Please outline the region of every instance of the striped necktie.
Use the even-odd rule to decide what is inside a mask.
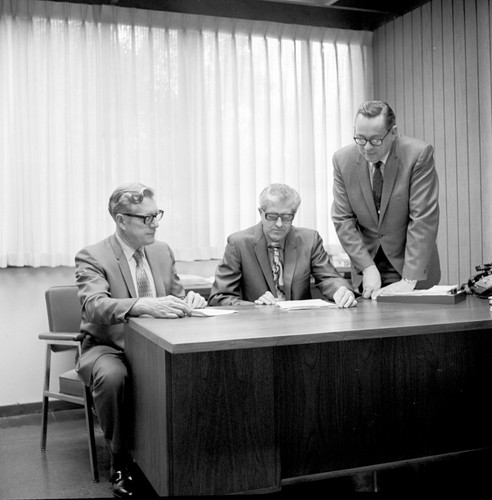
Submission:
[[[280,247],[279,243],[271,243],[268,247],[272,251],[273,255],[272,264],[272,269],[275,286],[278,298],[284,298],[283,287],[284,284],[283,279],[283,268],[282,263],[280,257]]]
[[[375,203],[377,213],[380,214],[381,198],[382,194],[383,182],[383,176],[381,170],[382,161],[379,161],[374,164],[375,169],[373,175],[372,182],[373,180],[373,195]]]
[[[148,276],[144,268],[143,263],[143,258],[142,254],[140,250],[136,250],[133,256],[136,262],[136,277],[138,292],[138,297],[153,297],[152,289],[150,283]]]

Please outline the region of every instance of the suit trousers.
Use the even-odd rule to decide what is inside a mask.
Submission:
[[[398,272],[392,265],[387,258],[381,246],[378,251],[374,259],[374,261],[381,275],[382,287],[384,287],[401,280],[401,276]]]
[[[131,383],[124,353],[115,351],[114,353],[107,353],[98,357],[92,368],[91,388],[96,412],[103,433],[111,452],[112,466],[118,468],[120,464],[130,460],[130,445],[129,438],[132,434],[132,408]]]

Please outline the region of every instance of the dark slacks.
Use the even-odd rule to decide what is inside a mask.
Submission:
[[[97,358],[92,368],[91,388],[96,412],[103,433],[112,455],[112,466],[117,467],[130,460],[130,456],[132,428],[132,409],[131,384],[128,369],[123,352],[106,353]]]
[[[382,287],[387,286],[393,283],[401,280],[401,276],[398,272],[392,265],[387,258],[384,252],[381,247],[380,247],[375,257],[374,261],[381,275]]]

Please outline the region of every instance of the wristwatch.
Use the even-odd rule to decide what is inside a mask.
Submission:
[[[411,280],[406,278],[402,278],[404,279],[402,280],[408,284],[410,284],[415,285],[417,282],[417,280]]]

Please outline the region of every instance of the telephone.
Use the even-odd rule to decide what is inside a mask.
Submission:
[[[484,298],[492,297],[492,263],[482,264],[484,265],[474,266],[477,273],[469,278],[467,285],[468,290],[473,294],[479,297]]]

